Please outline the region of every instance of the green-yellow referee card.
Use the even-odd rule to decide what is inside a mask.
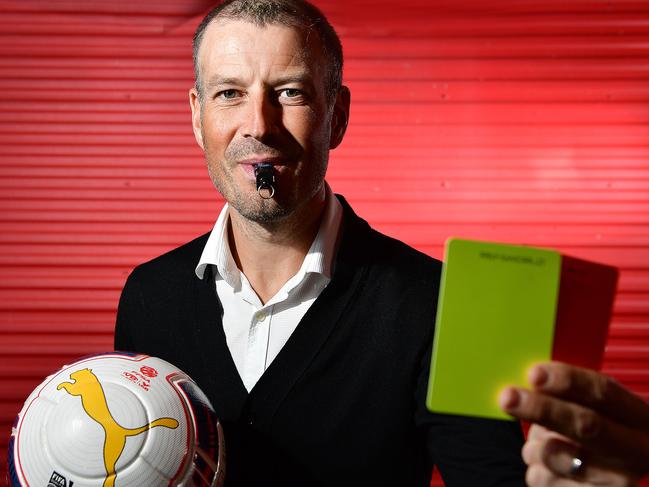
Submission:
[[[533,363],[547,360],[551,357],[561,269],[561,256],[558,252],[529,247],[455,239],[447,241],[445,262],[440,290],[427,399],[427,409],[436,412],[504,419],[512,419],[498,408],[497,399],[499,391],[506,385],[528,386],[526,375],[528,369]]]

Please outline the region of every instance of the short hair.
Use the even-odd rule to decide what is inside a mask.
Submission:
[[[195,86],[200,98],[203,97],[198,54],[206,28],[216,19],[242,20],[250,22],[261,27],[271,24],[278,24],[296,28],[303,31],[307,36],[312,32],[316,32],[321,42],[327,66],[325,84],[328,102],[333,101],[342,84],[343,55],[341,42],[337,34],[322,12],[317,7],[303,0],[226,0],[211,10],[203,19],[196,30],[193,39],[193,60],[195,79]]]

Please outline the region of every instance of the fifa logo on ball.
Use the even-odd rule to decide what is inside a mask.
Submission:
[[[65,477],[61,475],[54,471],[51,476],[49,481],[47,487],[73,487],[74,482],[72,481],[68,484]]]

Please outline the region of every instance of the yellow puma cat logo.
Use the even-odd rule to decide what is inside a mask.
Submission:
[[[102,487],[114,487],[116,477],[115,466],[124,448],[127,436],[135,436],[153,427],[160,426],[175,429],[178,425],[178,421],[172,418],[161,418],[139,428],[125,428],[118,424],[110,412],[102,386],[90,369],[82,369],[69,374],[73,382],[63,382],[57,385],[57,390],[64,389],[72,396],[81,396],[82,406],[88,416],[101,425],[105,433],[105,439],[103,451],[104,463],[107,475]]]

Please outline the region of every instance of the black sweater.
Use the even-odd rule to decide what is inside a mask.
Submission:
[[[289,340],[250,393],[246,391],[228,349],[221,322],[222,310],[209,267],[202,281],[193,273],[207,239],[207,234],[136,268],[128,279],[120,301],[115,336],[115,350],[134,351],[166,359],[188,373],[208,396],[224,426],[226,441],[226,486],[428,486],[433,463],[437,464],[448,487],[524,486],[524,466],[519,456],[523,440],[518,423],[432,414],[424,406],[441,263],[401,243],[373,230],[340,197],[344,210],[341,240],[331,281],[308,311]]]

